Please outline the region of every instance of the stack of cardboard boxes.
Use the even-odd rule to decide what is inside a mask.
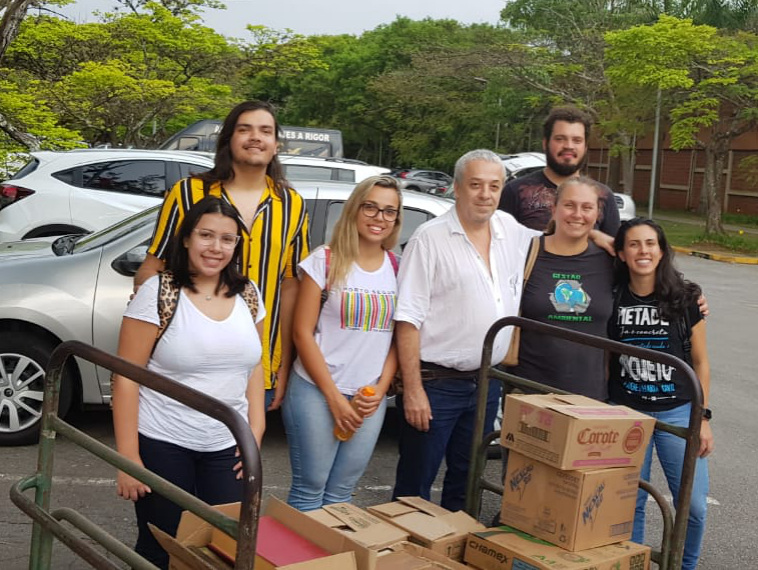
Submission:
[[[653,418],[622,406],[612,406],[581,396],[537,395],[509,395],[506,400],[501,442],[509,451],[500,520],[505,526],[469,535],[465,553],[466,562],[483,570],[590,569],[597,570],[610,569],[646,570],[649,566],[650,548],[627,541],[631,538],[640,470],[655,423]]]
[[[347,503],[331,505],[304,514],[274,498],[270,499],[258,526],[255,569],[267,570],[470,570],[460,562],[469,533],[482,531],[486,528],[463,512],[453,513],[416,496],[369,508],[369,512]],[[233,568],[237,547],[236,541],[193,514],[185,510],[175,538],[152,526],[152,532],[170,555],[170,570],[225,570]],[[236,503],[215,507],[230,517],[239,518],[240,504]]]

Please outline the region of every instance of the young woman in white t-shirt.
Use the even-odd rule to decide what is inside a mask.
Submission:
[[[345,204],[328,247],[318,248],[297,267],[301,281],[293,326],[293,339],[298,352],[282,407],[282,413],[290,450],[292,481],[288,503],[301,511],[315,510],[327,504],[350,501],[354,487],[368,464],[380,432],[386,408],[386,393],[397,368],[397,356],[392,342],[396,289],[396,260],[390,250],[398,241],[402,218],[402,196],[396,181],[392,177],[376,176],[359,183]],[[355,434],[347,441],[338,441],[333,432],[335,427]],[[375,396],[364,397],[359,390],[368,384],[375,388]],[[322,294],[325,290],[327,294],[322,307]]]
[[[223,199],[210,196],[198,202],[187,214],[172,242],[163,279],[173,278],[174,289],[179,288],[179,297],[171,321],[156,341],[160,323],[158,311],[159,276],[152,277],[141,286],[126,309],[121,327],[118,354],[123,358],[225,402],[247,419],[259,447],[265,428],[264,395],[260,336],[265,310],[261,301],[258,306],[255,323],[250,307],[240,295],[249,283],[235,267],[240,252],[242,223],[235,209]],[[115,375],[113,389],[113,417],[117,449],[122,455],[147,468],[210,504],[234,502],[242,499],[241,463],[236,455],[235,440],[225,425],[160,393],[139,385],[124,377]],[[146,525],[151,523],[172,536],[176,533],[182,509],[128,474],[119,471],[117,478],[118,495],[135,502],[138,527],[137,552],[160,568],[168,568],[168,557]],[[255,296],[261,296],[253,284]]]

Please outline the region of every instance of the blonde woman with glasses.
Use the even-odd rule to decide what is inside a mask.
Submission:
[[[355,486],[368,464],[380,432],[386,409],[386,394],[398,364],[393,343],[393,320],[397,288],[396,277],[397,260],[390,250],[397,244],[402,223],[402,196],[396,181],[392,177],[378,176],[369,178],[358,184],[347,201],[328,246],[318,248],[298,266],[300,285],[293,327],[293,338],[298,355],[291,374],[282,410],[290,451],[292,482],[288,500],[290,505],[302,511],[314,510],[328,504],[350,501]],[[335,427],[353,436],[343,442],[333,434]],[[359,391],[366,386],[374,387],[374,396],[365,396]]]

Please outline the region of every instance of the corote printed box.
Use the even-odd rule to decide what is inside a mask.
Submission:
[[[512,451],[509,455],[501,511],[501,522],[571,551],[582,550],[630,539],[632,530],[640,469],[635,467],[563,471]]]
[[[501,434],[501,444],[510,449],[560,469],[604,468],[622,466],[640,467],[644,458],[645,451],[655,426],[654,418],[625,406],[612,406],[583,396],[571,395],[539,394],[527,395],[507,395]]]

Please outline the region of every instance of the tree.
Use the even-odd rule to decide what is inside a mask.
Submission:
[[[194,16],[175,17],[163,6],[151,4],[147,13],[108,14],[98,23],[77,24],[49,16],[27,18],[15,42],[8,51],[8,62],[14,66],[14,82],[57,114],[62,124],[78,131],[90,144],[107,143],[112,145],[151,146],[165,138],[167,133],[204,116],[219,116],[232,104],[233,83],[239,80],[242,54],[222,36],[195,22]]]
[[[703,150],[706,156],[704,191],[706,199],[706,233],[723,233],[721,218],[722,209],[720,192],[724,165],[732,141],[758,125],[758,36],[744,32],[733,35],[722,33],[712,26],[696,25],[691,21],[663,15],[655,25],[639,26],[605,35],[609,45],[607,55],[612,64],[608,72],[616,83],[652,85],[675,96],[671,112],[671,147],[677,150],[694,146]]]

